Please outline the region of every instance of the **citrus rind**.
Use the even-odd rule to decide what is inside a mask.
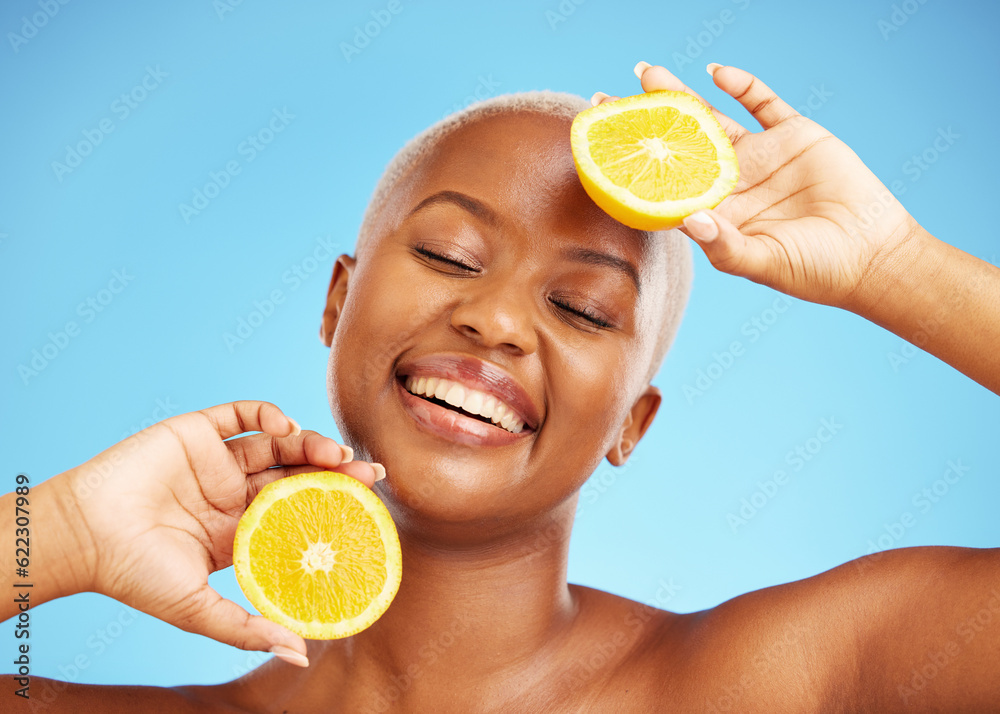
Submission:
[[[680,226],[684,217],[703,209],[713,208],[732,192],[739,178],[739,168],[736,154],[722,126],[705,105],[688,93],[668,90],[658,90],[603,103],[580,112],[574,119],[571,129],[571,147],[578,174],[585,191],[598,206],[621,223],[640,230],[663,230]],[[621,115],[634,110],[648,110],[657,107],[670,107],[697,121],[698,129],[714,145],[719,171],[718,176],[707,190],[681,199],[657,201],[644,200],[628,189],[611,181],[592,156],[589,135],[593,126],[605,121],[627,120]]]
[[[256,496],[243,515],[237,528],[234,544],[233,560],[236,577],[245,595],[263,616],[308,639],[335,639],[347,637],[363,630],[375,622],[386,610],[397,593],[401,579],[401,552],[397,531],[388,511],[376,494],[356,479],[340,473],[326,471],[295,475],[280,479],[269,484]],[[270,600],[264,590],[254,577],[250,552],[251,538],[267,512],[275,503],[305,489],[311,488],[347,493],[355,498],[377,526],[385,552],[385,581],[381,590],[362,612],[353,617],[336,622],[304,621],[291,616]]]

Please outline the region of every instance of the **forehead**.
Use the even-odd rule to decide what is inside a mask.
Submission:
[[[509,112],[480,118],[450,133],[441,140],[415,173],[418,182],[432,189],[445,182],[455,182],[497,202],[497,208],[536,222],[565,214],[580,215],[581,219],[601,220],[600,210],[589,202],[576,175],[569,142],[571,122],[567,119],[528,112]]]
[[[519,232],[534,241],[549,244],[571,242],[614,251],[634,263],[645,281],[659,273],[660,241],[650,240],[650,235],[623,225],[606,214],[587,196],[577,175],[570,146],[571,119],[529,111],[510,111],[477,118],[445,135],[396,185],[386,201],[386,213],[393,217],[387,222],[397,227],[421,201],[441,191],[457,191],[487,203],[500,215],[507,229]]]

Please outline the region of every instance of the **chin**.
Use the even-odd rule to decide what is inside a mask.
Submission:
[[[386,468],[387,478],[375,485],[375,489],[389,509],[400,532],[428,541],[445,539],[451,542],[485,542],[523,521],[531,507],[524,497],[527,488],[524,470],[512,471],[475,448],[457,449],[428,441],[424,436],[386,430],[372,434],[373,440],[364,445],[363,450],[370,450]]]

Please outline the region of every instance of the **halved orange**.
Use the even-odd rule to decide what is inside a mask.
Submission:
[[[350,476],[333,472],[316,472],[287,477],[268,484],[254,499],[238,523],[233,558],[236,577],[246,596],[261,614],[307,639],[334,639],[350,636],[370,626],[385,612],[397,592],[401,579],[401,552],[397,531],[385,506],[371,489]]]
[[[686,92],[659,90],[604,103],[581,112],[574,119],[571,131],[571,146],[578,174],[587,193],[600,208],[625,225],[642,230],[662,230],[682,225],[683,218],[701,209],[713,208],[732,192],[738,180],[739,170],[736,154],[723,128],[705,105]]]

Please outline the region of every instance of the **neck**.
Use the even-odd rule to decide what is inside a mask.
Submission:
[[[550,516],[500,543],[474,549],[450,550],[427,546],[401,533],[404,569],[400,590],[387,612],[370,628],[346,640],[329,643],[309,656],[328,671],[342,697],[346,686],[368,689],[357,701],[376,699],[381,691],[391,702],[420,699],[422,692],[440,692],[460,674],[465,681],[495,680],[499,672],[532,671],[539,675],[539,658],[545,658],[563,639],[575,617],[576,604],[566,583],[569,539],[577,498],[571,498]]]

